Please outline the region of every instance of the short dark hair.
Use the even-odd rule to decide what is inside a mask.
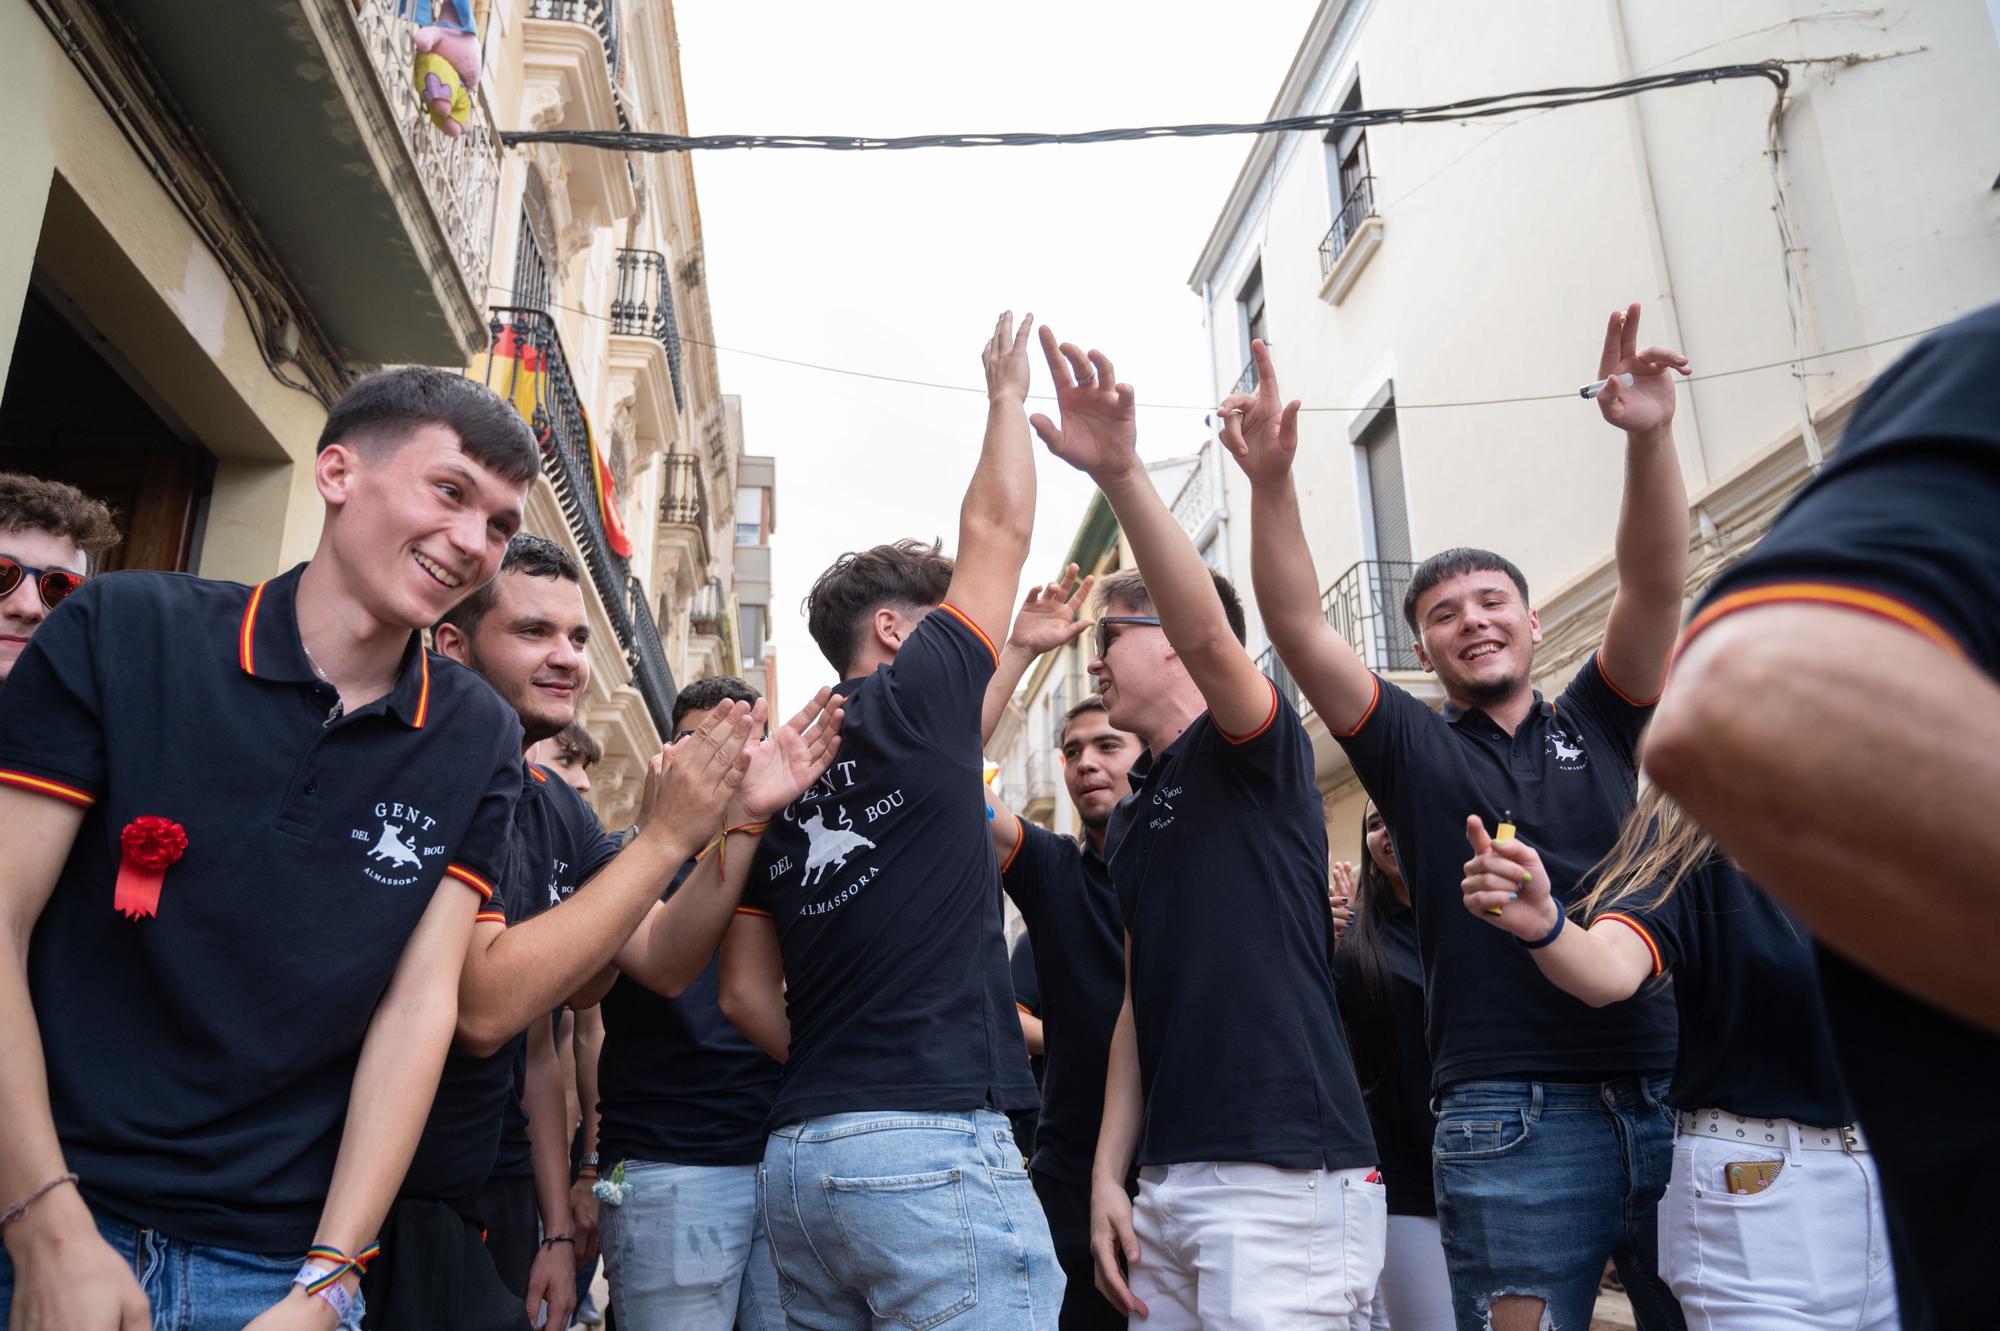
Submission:
[[[110,507],[63,482],[15,473],[0,472],[0,533],[40,531],[69,540],[83,551],[88,563],[95,564],[95,556],[119,543],[122,538]]]
[[[462,375],[423,366],[404,366],[375,372],[357,381],[333,406],[319,439],[316,453],[336,444],[401,445],[416,429],[433,424],[447,426],[458,435],[463,452],[488,470],[515,484],[531,480],[539,469],[539,453],[532,431],[517,410],[484,385]]]
[[[673,731],[678,734],[686,717],[695,712],[707,710],[725,701],[736,701],[753,704],[761,698],[759,692],[740,678],[728,676],[712,676],[695,681],[682,688],[676,697],[672,710],[671,723]]]
[[[481,622],[497,602],[499,578],[507,574],[517,572],[530,576],[581,582],[581,569],[575,557],[554,541],[528,532],[518,532],[511,538],[494,578],[477,588],[441,617],[437,626],[453,625],[469,638],[476,635]]]
[[[1144,582],[1141,571],[1135,567],[1120,570],[1100,578],[1096,584],[1099,607],[1106,607],[1116,604],[1141,612],[1155,610],[1155,604]],[[1230,580],[1211,568],[1210,575],[1232,631],[1239,642],[1247,645],[1247,624],[1241,599]]]
[[[883,607],[912,611],[928,610],[941,602],[953,575],[954,561],[941,553],[941,543],[906,539],[860,551],[846,552],[819,576],[804,600],[809,632],[827,660],[843,674],[848,670],[867,617]]]
[[[580,760],[586,769],[601,761],[604,750],[599,742],[580,721],[573,721],[554,737],[556,743],[562,751]]]
[[[1108,710],[1101,695],[1093,693],[1082,698],[1065,711],[1058,733],[1059,746],[1066,741],[1068,731],[1071,725],[1080,715],[1093,711],[1108,714]]]
[[[1469,547],[1456,547],[1427,558],[1415,570],[1403,597],[1403,614],[1412,631],[1421,634],[1417,616],[1417,605],[1421,595],[1445,581],[1473,572],[1499,572],[1508,576],[1518,589],[1524,605],[1529,603],[1528,585],[1524,575],[1511,561],[1491,551]]]

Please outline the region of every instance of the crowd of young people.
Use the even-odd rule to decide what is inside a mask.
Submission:
[[[1683,633],[1689,529],[1671,426],[1683,356],[1639,345],[1636,305],[1607,322],[1599,410],[1626,437],[1615,594],[1600,648],[1552,699],[1535,688],[1539,625],[1522,572],[1498,553],[1453,547],[1418,567],[1402,607],[1441,709],[1369,670],[1324,618],[1292,473],[1298,418],[1261,343],[1257,391],[1221,403],[1221,439],[1249,480],[1253,589],[1265,633],[1369,793],[1361,865],[1332,871],[1313,747],[1301,717],[1248,654],[1245,606],[1191,545],[1139,462],[1134,395],[1105,356],[1039,333],[1059,412],[1027,416],[1032,320],[1002,315],[984,352],[989,408],[955,551],[901,539],[842,555],[806,598],[809,630],[842,679],[781,726],[741,680],[700,680],[682,692],[631,829],[605,830],[582,798],[595,743],[575,725],[589,670],[582,572],[561,546],[518,529],[537,447],[513,408],[459,376],[406,368],[364,378],[331,412],[314,463],[327,521],[311,561],[252,587],[144,572],[88,576],[118,533],[105,509],[55,482],[0,476],[0,1116],[0,1324],[35,1331],[568,1326],[601,1248],[619,1326],[710,1328],[1537,1328],[1586,1326],[1608,1261],[1645,1329],[1976,1326],[1987,1240],[1977,1093],[1999,1073],[1991,821],[1975,814],[2000,746],[2000,309],[1937,333],[1877,381],[1837,453],[1752,553],[1717,579]],[[1088,633],[1097,691],[1061,718],[1062,775],[1085,835],[1059,838],[998,804],[982,750],[1033,660]],[[1036,505],[1032,434],[1099,486],[1130,545],[1130,568],[1036,586],[1014,611]],[[1028,927],[1010,965],[1002,894]]]

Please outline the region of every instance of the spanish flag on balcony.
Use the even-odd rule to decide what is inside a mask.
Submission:
[[[549,354],[508,327],[500,328],[489,351],[476,354],[468,368],[468,377],[476,378],[516,408],[537,433],[538,441],[545,449],[562,445],[549,439],[557,413],[548,404]],[[622,558],[630,558],[633,547],[618,511],[614,475],[579,402],[576,410],[583,423],[584,439],[599,517],[610,549]],[[543,406],[539,422],[536,407]]]

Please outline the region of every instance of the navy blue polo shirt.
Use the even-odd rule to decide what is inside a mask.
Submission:
[[[1089,1183],[1102,1115],[1110,1043],[1124,995],[1124,953],[1122,917],[1108,864],[1090,845],[1018,819],[1021,836],[1003,871],[1003,885],[1028,927],[1016,949],[1029,955],[1040,1001],[1035,1012],[1044,1019],[1045,1061],[1036,1154],[1030,1164],[1037,1173],[1078,1186]]]
[[[1598,1010],[1551,985],[1512,937],[1471,916],[1462,903],[1463,864],[1472,854],[1465,835],[1466,817],[1478,813],[1492,830],[1508,812],[1520,838],[1541,854],[1559,902],[1580,899],[1579,881],[1611,849],[1636,798],[1636,743],[1653,707],[1628,699],[1606,678],[1595,654],[1552,704],[1535,693],[1535,704],[1511,737],[1483,711],[1446,705],[1441,714],[1380,676],[1375,700],[1355,731],[1337,737],[1389,828],[1415,911],[1428,1000],[1427,1030],[1435,1090],[1469,1079],[1536,1079],[1578,1082],[1667,1071],[1673,1064],[1676,1035],[1673,1002],[1662,986]]]
[[[743,1166],[762,1162],[766,1127],[783,1067],[732,1026],[719,1009],[719,957],[712,957],[694,983],[677,998],[668,998],[621,974],[600,1005],[605,1034],[599,1058],[599,1151],[606,1165],[624,1159],[702,1166]],[[690,860],[661,896],[669,900],[694,866]]]
[[[1009,951],[1010,978],[1018,1011],[1032,1018],[1042,1019],[1042,1001],[1033,944],[1029,934],[1025,931],[1016,938]],[[1045,1091],[1046,1054],[1030,1056],[1029,1064],[1031,1076],[1039,1091]]]
[[[1426,1044],[1423,977],[1414,911],[1393,900],[1379,936],[1381,967],[1372,978],[1361,960],[1355,926],[1349,927],[1334,958],[1336,989],[1376,1145],[1390,1214],[1428,1217],[1437,1215],[1431,1155],[1436,1121],[1430,1109],[1431,1066]]]
[[[2000,346],[2000,306],[1993,305],[1927,338],[1882,375],[1863,398],[1832,461],[1799,494],[1756,549],[1713,582],[1689,627],[1690,637],[1720,616],[1763,603],[1796,602],[1838,606],[1903,624],[2000,679]],[[1818,955],[1820,989],[1849,1091],[1880,1168],[1897,1266],[1901,1314],[1908,1329],[1983,1325],[1991,1320],[1991,1254],[2000,1243],[2000,1225],[1990,1201],[2000,1190],[2000,1159],[1990,1149],[1983,1108],[2000,1098],[2000,1039],[1921,1002],[1825,948]],[[1865,807],[1828,815],[1867,819]]]
[[[986,636],[955,608],[943,604],[920,620],[893,662],[839,687],[846,700],[840,754],[818,783],[769,822],[744,891],[744,908],[772,917],[784,960],[791,1045],[771,1124],[855,1110],[1022,1110],[1038,1103],[1013,1000],[983,780],[980,706],[998,657]]]
[[[1271,714],[1250,736],[1229,737],[1204,712],[1162,753],[1143,752],[1130,771],[1133,793],[1118,805],[1106,842],[1129,942],[1133,1009],[1145,1107],[1139,1166],[1205,1161],[1255,1162],[1283,1168],[1338,1169],[1373,1165],[1377,1154],[1341,1028],[1332,975],[1333,934],[1326,894],[1327,845],[1309,738],[1273,684]]]
[[[153,571],[113,573],[76,592],[39,629],[0,695],[0,782],[64,799],[88,811],[33,936],[27,966],[59,1138],[92,1206],[183,1240],[237,1250],[295,1253],[310,1245],[329,1185],[362,1039],[408,940],[445,876],[464,883],[468,912],[492,896],[518,786],[519,722],[481,678],[410,640],[395,686],[383,698],[334,718],[335,693],[318,680],[300,645],[294,601],[301,567],[254,588]],[[131,919],[113,907],[122,828],[146,814],[172,819],[186,829],[186,853],[166,871],[156,915]]]
[[[1725,857],[1715,856],[1691,871],[1662,901],[1656,889],[1644,889],[1598,917],[1617,921],[1638,933],[1652,953],[1655,976],[1670,974],[1679,1016],[1678,1052],[1668,1103],[1688,1112],[1714,1108],[1749,1117],[1788,1118],[1820,1127],[1838,1127],[1854,1121],[1818,996],[1811,936],[1789,913],[1742,876]]]
[[[619,849],[618,839],[606,833],[588,804],[560,775],[532,764],[524,764],[522,795],[510,833],[506,891],[508,924],[518,924],[562,903],[605,866]],[[503,1102],[499,1148],[489,1176],[500,1178],[532,1178],[533,1168],[524,1099],[526,1090],[526,1035],[524,1031],[495,1057],[507,1059],[512,1091]]]

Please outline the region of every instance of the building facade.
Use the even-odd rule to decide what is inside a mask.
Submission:
[[[1606,315],[1634,299],[1643,305],[1640,340],[1684,349],[1697,377],[1683,387],[1675,429],[1692,508],[1692,592],[1759,537],[1783,502],[1834,445],[1862,389],[1921,332],[1999,298],[2000,47],[1988,7],[1970,0],[1858,10],[1818,0],[1705,1],[1667,8],[1617,0],[1552,18],[1543,6],[1449,6],[1441,0],[1327,0],[1319,6],[1271,111],[1272,117],[1423,105],[1526,89],[1610,83],[1660,71],[1777,59],[1793,62],[1783,102],[1764,79],[1695,84],[1592,105],[1467,124],[1393,125],[1257,138],[1188,280],[1203,303],[1217,395],[1254,387],[1250,338],[1270,344],[1285,396],[1304,400],[1296,478],[1328,615],[1374,668],[1435,699],[1399,607],[1414,561],[1451,545],[1487,546],[1512,558],[1526,572],[1546,637],[1536,661],[1541,688],[1556,688],[1599,643],[1616,577],[1611,555],[1622,481],[1620,438],[1575,391],[1594,376]],[[1219,483],[1221,497],[1175,505],[1192,536],[1220,528],[1220,565],[1249,580],[1248,484],[1225,458],[1189,484]],[[1333,849],[1348,859],[1359,853],[1362,792],[1323,724],[1311,717]]]
[[[321,523],[310,458],[329,405],[357,375],[385,363],[461,367],[515,402],[543,442],[545,470],[529,495],[527,527],[571,547],[588,571],[592,681],[580,713],[607,750],[593,797],[608,824],[630,821],[646,759],[662,742],[677,681],[740,669],[733,583],[742,412],[719,392],[694,179],[686,157],[501,144],[503,129],[686,128],[670,0],[474,0],[485,65],[464,136],[439,133],[414,95],[408,0],[292,0],[231,8],[227,22],[188,0],[28,0],[0,9],[0,133],[14,186],[0,201],[0,349],[9,367],[0,407],[0,466],[68,479],[113,502],[130,534],[110,566],[167,568],[254,582],[310,555]]]

